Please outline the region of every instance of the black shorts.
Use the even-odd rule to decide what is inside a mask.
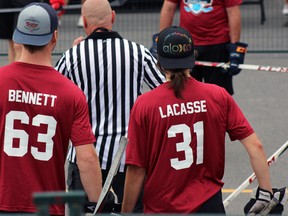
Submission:
[[[231,96],[234,93],[232,81],[232,76],[226,73],[225,75],[223,72],[223,68],[197,66],[196,66],[192,69],[191,75],[197,80],[202,82],[215,84],[219,86],[224,87]],[[223,44],[212,45],[206,46],[195,46],[195,51],[197,52],[196,56],[196,60],[198,61],[221,62],[228,62],[229,53],[228,52],[227,48],[228,42]]]
[[[196,214],[200,213],[211,214],[221,214],[225,215],[226,214],[224,206],[222,199],[222,193],[220,189],[213,197],[212,197],[204,203],[203,204],[198,210],[196,213]]]
[[[16,26],[19,13],[20,12],[11,12],[7,13],[0,13],[0,38],[3,39],[12,39],[13,33],[14,30]],[[40,0],[1,0],[0,3],[0,9],[15,8],[22,8],[27,5],[33,2],[40,2]]]

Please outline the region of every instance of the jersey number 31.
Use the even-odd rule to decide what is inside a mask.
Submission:
[[[193,154],[193,150],[191,146],[190,146],[192,139],[190,128],[188,125],[184,124],[177,124],[179,125],[174,125],[169,128],[168,133],[168,138],[176,137],[176,134],[181,133],[183,134],[183,142],[177,143],[176,144],[176,151],[179,152],[184,151],[185,157],[185,159],[181,160],[178,159],[180,158],[174,158],[170,159],[170,163],[173,168],[177,170],[188,168],[192,165],[194,161]],[[203,137],[204,133],[203,126],[203,121],[199,121],[201,122],[198,122],[193,125],[194,133],[196,133],[196,146],[197,144],[196,151],[197,158],[196,160],[196,164],[200,164],[203,163]]]

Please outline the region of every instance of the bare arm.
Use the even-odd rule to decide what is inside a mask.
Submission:
[[[124,196],[122,206],[122,213],[132,213],[137,200],[141,191],[146,174],[146,172],[145,168],[138,167],[133,165],[129,165],[127,168],[126,175],[124,191]]]
[[[177,8],[177,4],[170,2],[165,0],[162,7],[160,15],[160,31],[172,25],[175,12]]]
[[[241,31],[241,19],[240,6],[232,6],[234,7],[230,7],[226,8],[227,13],[229,22],[230,36],[231,43],[234,43],[240,41]]]
[[[260,140],[259,139],[255,133],[252,134],[246,138],[239,141],[243,144],[247,151],[249,155],[251,164],[254,171],[256,175],[258,181],[259,187],[272,193],[272,188],[270,180],[270,175],[266,157],[263,147]]]
[[[75,148],[76,149],[76,153],[77,163],[79,170],[82,184],[90,202],[97,202],[102,189],[102,177],[99,160],[97,155],[93,144],[88,144],[86,145],[82,145]]]

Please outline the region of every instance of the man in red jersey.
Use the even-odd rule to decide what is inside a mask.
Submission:
[[[51,54],[58,39],[57,29],[58,25],[58,20],[56,12],[48,3],[31,3],[20,12],[17,25],[13,35],[13,41],[23,45],[20,60],[0,68],[1,99],[0,104],[0,139],[0,211],[5,213],[9,212],[20,213],[32,213],[36,212],[32,197],[34,192],[58,191],[65,191],[65,176],[64,167],[69,139],[76,148],[77,159],[83,185],[88,197],[89,201],[96,202],[102,189],[102,179],[98,157],[95,152],[93,144],[95,140],[89,121],[88,109],[85,97],[79,88],[53,68],[51,62]],[[52,205],[50,211],[51,215],[64,215],[64,205]]]
[[[175,12],[179,5],[180,11],[180,26],[188,30],[194,39],[196,59],[200,61],[223,62],[230,62],[230,69],[226,70],[219,68],[196,66],[193,70],[191,75],[197,80],[215,84],[225,88],[229,94],[233,95],[234,91],[233,86],[232,77],[240,72],[238,65],[243,63],[246,50],[247,44],[240,42],[241,24],[240,4],[242,3],[242,0],[165,0],[162,7],[160,17],[160,31],[172,24]]]
[[[213,84],[199,82],[190,75],[190,69],[194,67],[194,49],[191,36],[188,31],[180,27],[169,27],[160,32],[157,43],[158,57],[158,63],[166,76],[166,82],[153,90],[144,94],[138,98],[132,109],[128,129],[128,136],[129,142],[127,146],[126,157],[127,168],[122,209],[123,214],[131,212],[143,185],[144,185],[144,195],[143,199],[144,213],[202,213],[225,214],[225,210],[223,205],[221,189],[223,185],[222,179],[224,174],[225,152],[225,137],[226,131],[232,141],[239,140],[248,152],[251,163],[259,183],[257,201],[252,205],[249,213],[256,213],[269,203],[273,197],[269,171],[263,146],[247,120],[233,99],[225,89]]]

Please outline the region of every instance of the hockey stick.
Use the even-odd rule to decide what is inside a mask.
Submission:
[[[238,65],[239,69],[255,70],[260,71],[278,72],[283,73],[288,73],[288,67],[269,66],[261,65],[242,64],[241,64]],[[199,61],[195,61],[195,65],[200,66],[217,67],[221,67],[225,69],[229,68],[229,63],[219,62],[213,62]]]
[[[101,192],[95,209],[93,213],[93,215],[94,215],[99,212],[100,212],[103,207],[105,202],[104,202],[107,195],[111,187],[114,177],[118,171],[118,169],[120,165],[121,159],[123,155],[126,148],[127,142],[128,144],[128,140],[125,136],[121,137],[118,150],[115,156],[111,166],[104,184]]]
[[[240,194],[242,190],[249,186],[256,178],[256,176],[254,172],[238,187],[238,188],[225,199],[223,203],[224,203],[224,207],[227,207],[231,202],[234,199]],[[274,162],[287,150],[288,146],[288,141],[286,141],[275,153],[271,155],[269,159],[267,161],[269,167],[273,162]]]

